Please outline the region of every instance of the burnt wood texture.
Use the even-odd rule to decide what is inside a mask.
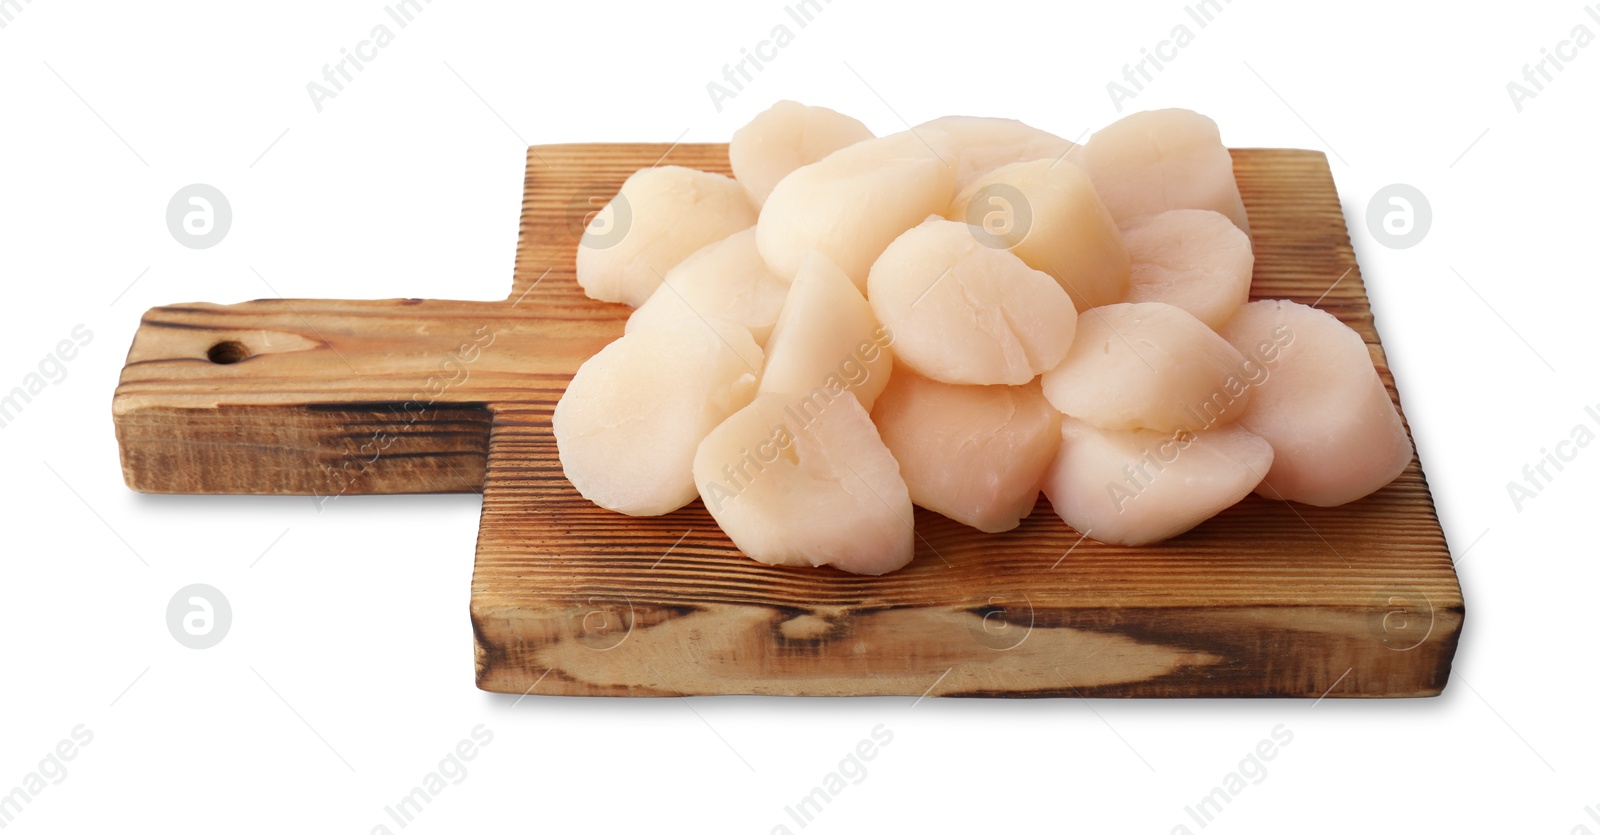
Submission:
[[[483,491],[484,499],[469,606],[479,687],[505,693],[631,696],[706,694],[1190,697],[1407,697],[1437,695],[1445,685],[1465,612],[1461,592],[1424,476],[1416,461],[1389,487],[1343,508],[1317,508],[1251,497],[1183,537],[1133,549],[1081,539],[1040,500],[1032,516],[1008,534],[984,534],[919,508],[914,562],[882,578],[757,564],[739,554],[698,501],[666,517],[632,518],[602,510],[580,497],[563,476],[550,426],[551,412],[577,366],[621,333],[628,309],[587,299],[574,280],[574,255],[585,221],[637,168],[666,163],[728,173],[726,145],[586,144],[530,147],[513,290],[504,302],[268,299],[230,305],[180,304],[148,310],[133,341],[112,405],[126,482],[134,490],[171,493],[309,494],[327,502],[346,494]],[[1325,157],[1310,151],[1241,149],[1232,153],[1257,252],[1252,296],[1316,303],[1363,335],[1383,382],[1398,402]]]

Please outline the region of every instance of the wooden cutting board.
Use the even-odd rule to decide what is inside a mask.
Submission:
[[[176,493],[310,494],[325,504],[347,493],[484,492],[470,607],[479,687],[507,693],[636,696],[755,693],[792,695],[1409,697],[1438,694],[1445,685],[1464,615],[1461,592],[1423,474],[1415,461],[1391,486],[1346,507],[1318,508],[1250,498],[1184,536],[1153,546],[1128,548],[1081,540],[1042,501],[1018,530],[987,535],[918,509],[916,558],[909,567],[881,578],[760,565],[740,555],[699,502],[662,518],[631,518],[603,511],[581,498],[563,476],[550,426],[551,411],[578,365],[622,332],[628,309],[586,299],[573,278],[574,251],[585,221],[633,171],[659,162],[728,173],[726,145],[540,145],[529,149],[514,287],[505,302],[270,300],[222,306],[199,303],[153,308],[143,316],[116,391],[113,410],[126,482],[137,491]],[[1249,213],[1256,252],[1253,296],[1315,303],[1362,333],[1385,385],[1395,394],[1326,159],[1315,151],[1234,150],[1236,175]]]

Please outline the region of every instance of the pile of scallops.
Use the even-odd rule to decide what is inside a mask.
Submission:
[[[565,475],[584,498],[620,514],[669,514],[698,498],[744,555],[768,565],[823,566],[874,576],[905,566],[914,556],[914,504],[984,532],[1010,531],[1032,512],[1042,490],[1058,517],[1084,537],[1131,547],[1178,536],[1252,494],[1322,507],[1369,495],[1397,477],[1412,460],[1411,443],[1360,335],[1320,309],[1288,301],[1249,301],[1254,259],[1248,217],[1216,124],[1184,109],[1136,113],[1102,129],[1081,146],[1011,119],[951,116],[883,137],[834,110],[784,101],[734,133],[728,151],[734,177],[674,166],[643,168],[593,217],[576,252],[576,278],[589,297],[634,307],[623,334],[580,367],[553,413],[553,429]]]

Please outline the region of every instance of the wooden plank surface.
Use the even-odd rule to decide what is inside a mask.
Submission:
[[[1314,508],[1251,498],[1188,534],[1156,546],[1126,548],[1082,541],[1041,500],[1032,517],[1008,534],[985,535],[918,509],[917,557],[909,567],[884,577],[762,566],[740,555],[698,503],[666,517],[639,520],[603,511],[580,498],[562,475],[548,421],[576,366],[620,332],[628,309],[587,300],[573,277],[573,256],[584,221],[634,169],[658,163],[728,171],[723,145],[567,145],[530,148],[514,287],[505,302],[264,300],[235,305],[173,305],[148,312],[135,339],[112,407],[127,481],[135,489],[159,492],[316,494],[485,491],[470,608],[480,687],[502,692],[550,694],[655,696],[712,693],[1064,696],[1426,696],[1444,687],[1464,612],[1459,585],[1419,466],[1368,499],[1340,508]],[[1234,165],[1250,215],[1257,258],[1252,296],[1316,302],[1363,334],[1385,383],[1394,391],[1325,159],[1313,151],[1237,150]]]
[[[667,695],[729,693],[922,695],[1113,696],[1323,696],[1423,696],[1438,693],[1445,683],[1463,613],[1460,591],[1424,478],[1416,462],[1394,484],[1364,500],[1341,508],[1315,508],[1251,498],[1177,540],[1136,549],[1082,541],[1041,500],[1033,515],[1012,533],[982,534],[919,508],[917,555],[910,567],[883,577],[758,565],[739,554],[699,503],[662,518],[621,518],[583,501],[561,474],[549,420],[559,391],[496,411],[472,596],[480,687],[521,694],[542,677],[537,693],[589,695]],[[1393,388],[1325,158],[1307,151],[1236,150],[1236,173],[1249,211],[1257,256],[1252,296],[1317,303],[1363,334],[1386,386]],[[530,157],[514,297],[567,309],[612,308],[619,324],[627,310],[585,300],[571,272],[577,238],[570,211],[611,194],[631,171],[661,160],[665,146],[581,146],[540,147]],[[724,146],[674,147],[663,162],[728,172]]]

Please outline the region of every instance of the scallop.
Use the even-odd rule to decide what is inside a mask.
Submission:
[[[1077,311],[1122,300],[1127,289],[1130,263],[1121,235],[1086,174],[1070,163],[1042,159],[1006,165],[981,176],[960,193],[945,211],[945,217],[975,225],[985,233],[983,239],[991,247],[1009,249],[1031,267],[1049,274],[1068,292]]]
[[[1061,361],[1071,345],[1077,320],[1071,298],[1049,275],[1029,267],[1012,252],[980,244],[978,230],[966,224],[933,217],[897,238],[870,269],[867,298],[877,319],[893,334],[896,354],[901,362],[937,381],[960,384],[1024,384]]]
[[[873,133],[860,121],[828,108],[784,100],[779,101],[733,133],[727,152],[734,175],[757,206],[762,205],[778,182],[796,169],[817,162],[837,150],[874,137]]]
[[[1125,229],[1122,236],[1132,261],[1127,302],[1163,302],[1180,307],[1213,329],[1220,329],[1249,298],[1254,260],[1251,239],[1225,216],[1210,210],[1181,209],[1150,216]]]
[[[1272,465],[1275,451],[1265,440],[1234,424],[1195,433],[1184,430],[1168,433],[1145,430],[1121,431],[1100,429],[1069,417],[1061,423],[1061,446],[1044,479],[1043,489],[1057,514],[1081,534],[1106,543],[1129,546],[1146,545],[1184,533],[1249,495]]]
[[[1204,209],[1219,212],[1248,234],[1248,219],[1233,172],[1231,153],[1222,143],[1216,122],[1200,114],[1179,108],[1133,113],[1093,134],[1074,159],[1087,171],[1105,205],[1119,225],[1174,209]]]
[[[929,215],[942,213],[953,195],[955,153],[946,140],[934,133],[925,138],[907,131],[845,147],[818,162],[797,169],[775,187],[763,207],[757,225],[757,243],[763,257],[778,276],[793,279],[806,253],[815,249],[828,257],[864,292],[869,268],[891,241]]]
[[[631,315],[626,324],[626,330],[682,319],[717,318],[744,325],[758,344],[766,344],[790,286],[772,273],[761,258],[755,244],[755,229],[751,227],[701,248],[665,274],[665,284]]]
[[[820,410],[847,391],[852,393],[869,411],[889,381],[894,361],[889,346],[893,340],[890,332],[880,326],[867,302],[845,274],[818,252],[807,255],[790,288],[767,344],[767,360],[759,385],[760,392],[780,392],[808,396]]]
[[[1241,425],[1268,440],[1277,455],[1258,492],[1263,496],[1332,507],[1359,499],[1392,482],[1412,462],[1412,446],[1398,412],[1375,369],[1368,349],[1361,336],[1327,312],[1289,301],[1268,300],[1245,304],[1222,333],[1250,362],[1254,392],[1250,406],[1239,420]]]
[[[981,176],[1011,163],[1042,159],[1054,161],[1062,159],[1077,146],[1072,142],[1017,120],[991,117],[945,116],[918,125],[914,130],[926,134],[933,132],[943,133],[952,142],[958,157],[955,190],[959,193]]]
[[[1115,304],[1087,311],[1079,316],[1076,336],[1064,361],[1042,377],[1043,393],[1056,408],[1099,428],[1121,430],[1144,429],[1169,432],[1180,429],[1195,431],[1236,420],[1251,400],[1251,387],[1245,379],[1244,359],[1231,344],[1190,314],[1172,305],[1151,302]]]
[[[698,249],[756,224],[757,210],[740,185],[730,177],[678,166],[663,166],[638,170],[623,183],[617,195],[592,218],[579,243],[576,258],[576,279],[589,297],[605,302],[619,302],[638,308],[658,289],[666,273]]]
[[[828,409],[808,415],[793,394],[763,393],[710,432],[694,456],[693,474],[707,509],[740,550],[756,561],[772,565],[809,566],[830,565],[851,573],[879,575],[902,567],[913,559],[912,504],[898,465],[859,402],[847,392]]]
[[[899,464],[913,503],[987,533],[1013,530],[1031,512],[1039,496],[1043,476],[1060,443],[1060,414],[1044,398],[1037,383],[1020,386],[969,386],[940,383],[899,368],[871,413],[882,439]]]
[[[736,324],[714,319],[680,320],[622,335],[581,365],[554,409],[552,424],[563,472],[580,494],[601,507],[636,516],[662,515],[689,503],[697,494],[692,467],[696,449],[711,430],[754,398],[763,354],[747,330]]]

